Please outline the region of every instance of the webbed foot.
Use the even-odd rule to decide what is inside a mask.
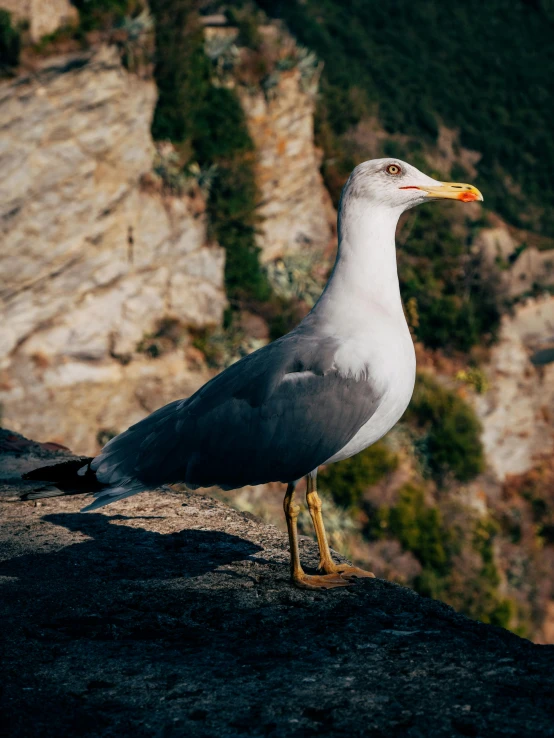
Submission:
[[[361,569],[361,568],[345,564],[335,564],[333,561],[328,564],[325,564],[320,567],[327,575],[334,574],[339,574],[344,578],[350,580],[354,578],[375,578],[375,575],[371,572]]]
[[[293,576],[293,583],[300,588],[313,590],[324,589],[330,589],[340,587],[351,586],[354,582],[351,580],[344,578],[338,573],[331,573],[319,575],[308,575],[303,572]]]

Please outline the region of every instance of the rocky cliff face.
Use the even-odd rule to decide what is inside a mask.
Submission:
[[[542,239],[535,234],[510,228],[501,220],[497,226],[482,229],[476,237],[474,246],[482,251],[487,263],[496,268],[497,276],[505,294],[512,298],[516,298],[534,291],[537,286],[546,287],[554,285],[554,252],[552,239]],[[542,241],[544,247],[546,241],[551,248],[541,250],[538,246]]]
[[[5,423],[37,438],[67,443],[80,453],[95,453],[99,438],[120,430],[167,401],[192,392],[208,376],[192,351],[175,349],[154,360],[140,352],[144,338],[155,334],[170,320],[183,327],[203,328],[220,324],[226,302],[223,283],[224,251],[208,241],[204,195],[194,184],[184,196],[171,195],[152,171],[155,150],[149,130],[157,93],[153,81],[126,72],[114,47],[103,47],[94,51],[47,60],[37,71],[0,85],[0,121],[3,131],[1,199],[3,248],[0,256],[1,294],[0,313],[4,326],[0,339],[0,397]],[[256,152],[256,173],[261,196],[259,242],[265,263],[295,251],[322,254],[333,241],[335,214],[319,173],[320,156],[312,137],[318,66],[309,58],[306,71],[300,64],[274,73],[270,89],[236,83]],[[270,42],[282,52],[273,25],[263,30]],[[287,50],[299,54],[291,37],[286,37]]]
[[[483,426],[483,440],[488,462],[498,477],[503,480],[507,474],[517,474],[525,471],[533,465],[534,458],[551,451],[554,445],[554,297],[544,297],[540,299],[531,299],[516,308],[513,315],[504,315],[498,344],[491,349],[491,357],[486,370],[490,384],[489,390],[483,395],[478,395],[474,401]]]
[[[261,249],[261,261],[268,262],[298,251],[321,253],[335,242],[336,214],[320,173],[322,152],[314,145],[314,114],[321,67],[314,56],[299,48],[292,36],[278,23],[259,25],[260,45],[269,73],[261,78],[246,48],[239,45],[239,28],[211,25],[207,17],[205,32],[208,54],[215,63],[216,74],[221,84],[235,88],[244,111],[249,132],[256,149],[256,180],[260,196],[258,245]]]
[[[258,153],[256,167],[257,180],[262,202],[259,211],[262,220],[258,242],[262,250],[262,260],[266,262],[300,250],[321,251],[334,243],[334,230],[336,226],[336,215],[319,170],[321,155],[314,145],[313,121],[317,84],[304,85],[300,69],[296,68],[278,75],[270,94],[259,91],[253,92],[241,87],[240,98],[246,114],[249,131]]]
[[[2,286],[0,359],[3,370],[0,397],[7,422],[38,437],[70,442],[80,452],[94,452],[99,429],[119,430],[174,396],[189,393],[206,376],[190,371],[181,352],[174,352],[153,363],[136,351],[143,337],[156,332],[162,322],[169,319],[185,326],[203,327],[219,323],[226,303],[223,282],[224,252],[207,241],[203,196],[198,189],[183,197],[166,196],[151,173],[154,148],[150,135],[150,122],[156,98],[154,82],[126,73],[114,48],[104,47],[93,53],[51,60],[36,75],[20,77],[0,86],[0,122],[3,132],[1,199],[3,247],[0,256]],[[151,381],[157,389],[148,392]]]
[[[188,394],[208,377],[192,353],[177,348],[154,361],[139,351],[144,337],[154,335],[165,321],[174,321],[183,327],[203,328],[220,323],[225,303],[223,279],[224,251],[207,240],[204,196],[196,186],[184,196],[169,195],[151,170],[155,152],[149,131],[156,98],[155,83],[125,71],[114,48],[104,47],[92,52],[48,60],[34,75],[24,75],[0,86],[0,120],[4,133],[1,184],[3,248],[0,263],[3,331],[0,340],[0,398],[6,423],[36,437],[70,444],[77,452],[94,453],[98,447],[97,435],[118,431],[169,400]],[[313,119],[318,69],[298,66],[275,73],[270,90],[236,84],[256,151],[256,174],[261,195],[259,244],[266,262],[298,250],[321,254],[332,241],[335,215],[319,172],[319,155],[313,141]],[[274,26],[263,31],[275,46]]]

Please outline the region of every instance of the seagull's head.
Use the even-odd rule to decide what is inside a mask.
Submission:
[[[480,191],[471,184],[438,181],[423,173],[413,166],[398,159],[384,158],[364,162],[354,169],[343,191],[343,201],[352,198],[361,199],[369,204],[390,208],[398,212],[402,212],[422,203],[438,199],[458,200],[465,202],[482,201],[483,197]]]

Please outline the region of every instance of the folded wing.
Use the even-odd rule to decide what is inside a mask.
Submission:
[[[374,413],[381,398],[366,378],[342,377],[332,365],[337,346],[336,339],[314,337],[296,331],[244,358],[213,379],[188,399],[174,402],[160,409],[109,442],[91,466],[101,482],[134,495],[135,491],[180,481],[193,488],[216,485],[227,489],[273,481],[292,481],[307,474],[343,448]],[[118,493],[117,499],[127,495]]]

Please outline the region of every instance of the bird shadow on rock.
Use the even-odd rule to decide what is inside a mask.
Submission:
[[[0,575],[18,578],[23,585],[25,580],[35,582],[44,577],[54,580],[74,577],[77,571],[81,580],[89,577],[93,580],[100,576],[102,580],[159,579],[197,577],[215,570],[219,567],[247,559],[263,549],[254,543],[223,532],[188,529],[166,534],[116,523],[129,518],[120,515],[108,516],[100,514],[60,513],[43,516],[43,521],[89,536],[89,540],[70,543],[60,550],[46,552],[38,550],[0,563]]]
[[[251,579],[249,568],[233,570],[233,566],[250,559],[263,550],[261,546],[233,535],[218,531],[187,529],[166,534],[121,524],[127,518],[100,514],[59,513],[43,516],[42,521],[91,537],[78,542],[70,541],[60,550],[41,551],[45,535],[35,538],[37,550],[0,562],[0,577],[5,577],[1,589],[7,617],[18,617],[24,603],[25,618],[24,627],[32,640],[85,639],[108,641],[123,639],[154,641],[166,639],[186,648],[203,649],[208,621],[219,631],[222,619],[219,608],[209,617],[206,606],[222,588],[229,589],[229,574],[246,582]],[[240,597],[244,587],[231,585],[229,599]],[[242,624],[237,617],[236,628],[240,631]],[[196,613],[189,622],[185,614]]]

